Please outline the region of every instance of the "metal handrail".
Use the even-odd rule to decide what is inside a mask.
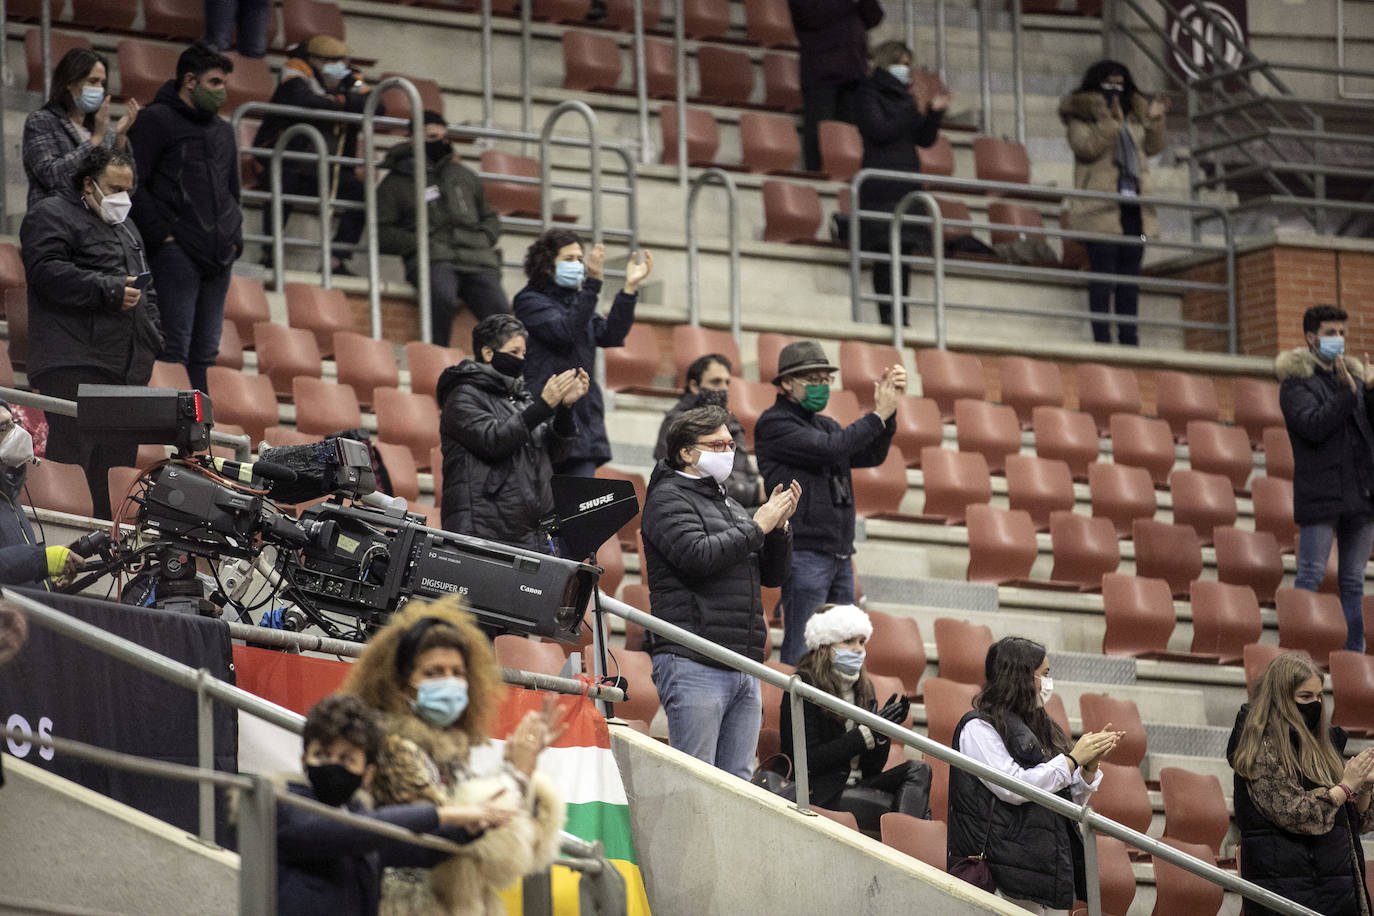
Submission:
[[[479,29],[480,38],[482,110],[482,123],[484,127],[491,127],[494,122],[494,78],[492,4],[491,0],[481,0]],[[417,163],[424,160],[417,158]]]
[[[9,403],[42,410],[63,416],[78,417],[78,405],[76,401],[52,397],[14,388],[0,387],[0,397]],[[211,440],[213,444],[231,447],[234,451],[236,461],[246,461],[252,452],[251,438],[246,434],[233,434],[211,430]]]
[[[1133,282],[1146,288],[1225,290],[1227,295],[1227,319],[1224,323],[1196,322],[1177,319],[1150,319],[1086,312],[1055,312],[1052,317],[1182,327],[1202,327],[1227,333],[1229,353],[1237,352],[1235,273],[1235,246],[1229,211],[1223,204],[1149,196],[1129,197],[1120,193],[949,177],[924,173],[861,168],[850,181],[851,206],[849,236],[851,304],[855,321],[863,301],[886,301],[882,295],[861,293],[862,262],[890,261],[890,253],[862,252],[860,242],[864,219],[889,220],[894,223],[931,224],[931,218],[859,209],[861,187],[866,180],[875,179],[918,185],[938,185],[941,189],[982,193],[999,190],[1013,196],[1070,198],[1119,202],[1205,212],[1222,223],[1227,280],[1225,284],[1087,272],[1022,265],[985,265],[986,269],[999,273],[1080,281],[1085,278]],[[958,304],[959,309],[1007,314],[1050,315],[1047,311],[975,304]],[[1168,247],[1216,252],[1216,247],[1198,243],[1170,242]],[[900,265],[933,264],[935,259],[903,255]],[[1098,235],[1061,229],[1056,234],[1071,238]],[[893,263],[893,290],[900,290],[900,266]],[[975,226],[971,221],[945,220],[945,224]],[[939,247],[938,236],[932,236],[932,250]],[[936,326],[937,341],[943,336],[941,327]],[[1117,236],[1116,242],[1132,243],[1129,239]],[[1147,247],[1154,243],[1143,239],[1140,244]],[[941,256],[939,269],[946,267]]]
[[[318,206],[319,210],[322,286],[326,289],[332,288],[331,232],[331,195],[329,191],[329,153],[323,134],[312,124],[300,122],[290,126],[281,133],[274,145],[270,162],[271,212],[271,229],[274,263],[275,291],[284,292],[285,280],[284,202],[282,192],[282,156],[288,142],[301,134],[308,136],[316,150]]]
[[[932,239],[943,238],[943,217],[935,197],[928,191],[917,189],[904,194],[894,209],[889,230],[889,254],[893,270],[891,280],[893,345],[899,352],[903,349],[906,318],[906,308],[903,299],[904,272],[901,238],[904,217],[912,203],[921,202],[932,221],[931,226]],[[932,245],[933,264],[933,299],[935,312],[936,346],[942,350],[946,348],[944,286],[944,254],[942,245]]]
[[[800,675],[786,675],[616,599],[605,598],[603,609],[730,669],[739,671],[787,692],[790,698],[793,724],[793,767],[796,784],[796,810],[810,815],[805,723],[801,702],[810,703],[936,759],[1082,825],[1088,834],[1084,842],[1087,859],[1090,916],[1101,914],[1093,832],[1101,832],[1276,911],[1294,916],[1320,916],[1311,910],[1262,887],[1129,828],[1094,811],[1090,806],[1077,804],[1004,773],[917,732],[901,726],[802,681]]]
[[[573,113],[580,115],[587,125],[588,138],[590,198],[592,245],[602,243],[601,194],[601,170],[599,128],[597,115],[586,103],[579,100],[567,100],[554,107],[546,117],[539,135],[539,147],[541,194],[541,221],[543,230],[547,231],[552,225],[552,196],[549,192],[552,166],[549,153],[553,128],[558,120],[566,114]]]
[[[375,340],[382,337],[379,240],[377,227],[376,146],[375,128],[376,110],[386,89],[398,88],[406,94],[411,107],[410,138],[413,154],[413,184],[415,200],[416,280],[419,317],[419,340],[430,344],[432,306],[430,280],[431,265],[428,204],[425,193],[427,180],[423,115],[424,104],[418,90],[411,81],[403,77],[389,77],[376,84],[365,100],[362,125],[363,140],[365,225],[368,239],[367,246],[371,335]],[[483,5],[489,22],[490,0],[483,0]]]
[[[981,133],[989,136],[993,135],[993,127],[991,81],[991,59],[989,29],[989,21],[991,14],[989,7],[990,0],[974,0],[978,33],[978,65],[980,92],[980,104],[979,127]]]
[[[676,0],[674,11],[673,33],[675,78],[675,102],[677,129],[676,145],[678,180],[680,190],[685,196],[688,192],[688,163],[687,159],[686,90],[685,33],[684,11],[685,0]]]
[[[696,327],[701,323],[700,289],[696,208],[700,192],[707,184],[716,183],[725,188],[728,209],[727,244],[729,271],[729,312],[731,333],[737,345],[741,344],[742,328],[742,313],[740,251],[738,217],[738,190],[733,177],[727,172],[718,168],[709,168],[692,178],[686,204],[688,314],[689,325]]]
[[[632,0],[633,30],[632,54],[635,66],[636,79],[635,83],[636,105],[640,151],[639,162],[647,164],[653,160],[649,126],[649,116],[645,51],[645,33],[643,9],[643,0]]]

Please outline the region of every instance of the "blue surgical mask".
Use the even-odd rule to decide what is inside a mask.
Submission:
[[[575,289],[580,287],[584,281],[585,269],[583,263],[575,261],[560,261],[555,264],[555,282],[562,287]]]
[[[1338,336],[1319,337],[1318,344],[1319,353],[1324,361],[1330,362],[1343,355],[1345,347],[1345,338]]]
[[[468,685],[464,679],[452,677],[424,680],[417,686],[417,697],[412,703],[412,707],[422,718],[439,727],[447,727],[457,721],[462,715],[468,704]]]
[[[76,105],[83,113],[90,114],[96,112],[104,102],[106,93],[103,87],[86,85],[75,98]]]
[[[328,62],[321,67],[321,74],[331,81],[337,82],[345,78],[351,72],[347,61],[337,60]]]
[[[854,675],[860,672],[866,656],[865,651],[857,651],[838,647],[833,650],[833,664],[837,671],[847,675]]]
[[[910,66],[902,64],[888,66],[887,70],[891,76],[904,85],[908,85],[910,81]]]

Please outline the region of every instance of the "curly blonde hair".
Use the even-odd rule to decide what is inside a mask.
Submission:
[[[486,741],[499,708],[504,689],[501,672],[489,640],[455,595],[433,603],[413,601],[394,616],[389,624],[373,636],[345,679],[340,691],[356,695],[371,707],[393,716],[414,717],[408,683],[410,670],[400,670],[407,660],[397,658],[403,639],[412,628],[429,618],[437,621],[421,638],[409,660],[410,667],[421,652],[436,647],[457,648],[464,656],[469,701],[463,715],[445,731],[464,733],[470,745]]]

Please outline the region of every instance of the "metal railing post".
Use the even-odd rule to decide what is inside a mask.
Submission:
[[[587,104],[578,100],[567,100],[556,106],[546,118],[541,130],[539,142],[541,209],[542,230],[547,231],[552,224],[552,201],[550,143],[553,128],[558,120],[569,111],[581,114],[587,125],[589,143],[590,197],[592,237],[591,241],[593,245],[601,243],[603,231],[601,216],[601,171],[598,117]]]
[[[1082,828],[1084,851],[1085,875],[1087,883],[1086,890],[1087,894],[1086,901],[1088,908],[1088,916],[1102,916],[1100,880],[1098,861],[1098,852],[1095,833],[1091,823],[1083,823]]]
[[[685,195],[688,191],[687,130],[686,103],[685,25],[683,16],[685,0],[677,0],[674,11],[674,54],[675,76],[675,100],[677,131],[677,151],[678,181],[681,192]]]
[[[646,164],[652,162],[649,122],[645,52],[645,37],[643,11],[643,0],[632,0],[633,8],[633,54],[636,76],[635,85],[640,148],[639,162]],[[523,129],[529,129],[526,124]]]
[[[284,205],[282,186],[283,154],[289,142],[299,135],[306,135],[315,147],[317,159],[318,218],[320,222],[320,241],[322,285],[327,289],[332,287],[331,220],[330,168],[328,147],[320,130],[311,124],[302,122],[291,125],[280,134],[273,147],[270,161],[271,221],[274,284],[276,293],[284,292],[285,258]]]
[[[1022,0],[1013,0],[1010,4],[1011,12],[1011,44],[1013,73],[1014,119],[1017,142],[1024,147],[1027,139],[1026,132],[1024,74],[1024,62],[1022,52]]]
[[[1238,328],[1235,248],[1234,231],[1230,214],[1224,207],[1218,207],[1218,213],[1222,224],[1226,250],[1225,256],[1226,272],[1228,352],[1235,355],[1238,351]]]
[[[482,94],[482,123],[484,127],[491,127],[494,122],[494,84],[492,0],[481,0],[480,15],[481,86]]]
[[[41,62],[43,83],[43,91],[45,100],[51,96],[52,86],[53,67],[51,47],[52,23],[51,0],[42,0],[40,7]]]
[[[379,266],[379,243],[377,233],[377,178],[375,122],[377,105],[387,89],[399,88],[407,95],[411,109],[411,142],[414,160],[415,231],[417,243],[417,261],[416,282],[419,311],[419,340],[431,343],[431,310],[429,227],[428,205],[425,194],[427,178],[423,115],[424,104],[415,85],[405,77],[390,77],[379,82],[367,96],[362,117],[365,206],[371,335],[375,339],[382,338]],[[483,0],[488,30],[490,0]],[[484,54],[485,67],[491,64]]]
[[[914,0],[903,0],[902,5],[904,45],[914,53],[916,29],[915,25]]]
[[[861,170],[851,178],[850,189],[850,204],[848,241],[850,265],[851,320],[856,322],[860,321],[862,271],[860,235],[862,229],[860,198],[860,189],[866,177]]]
[[[1104,59],[1116,59],[1115,49],[1116,41],[1116,33],[1119,28],[1123,28],[1119,20],[1118,11],[1114,2],[1103,2],[1101,11],[1102,31],[1101,30],[1102,55]]]
[[[532,106],[531,54],[532,48],[532,2],[521,3],[521,21],[520,44],[521,60],[520,64],[521,82],[521,130],[527,132],[531,130],[533,117]],[[521,143],[522,156],[527,154],[527,143]],[[484,126],[490,126],[490,122],[484,122]]]
[[[795,807],[800,813],[815,816],[809,804],[809,777],[803,704],[802,696],[795,688],[803,683],[799,675],[793,674],[788,683],[788,693],[793,732],[793,759],[794,781],[796,792]]]
[[[993,134],[992,97],[991,91],[989,22],[990,14],[988,7],[989,0],[975,0],[975,8],[977,15],[978,41],[978,59],[981,108],[979,122],[980,132],[989,136]]]
[[[943,232],[942,215],[936,200],[929,192],[918,189],[909,192],[901,198],[894,210],[889,228],[889,252],[891,259],[891,311],[893,334],[893,346],[900,351],[904,345],[904,331],[907,314],[902,289],[905,280],[906,266],[903,261],[901,232],[905,215],[913,202],[920,200],[931,217],[931,250],[935,262],[933,274],[935,313],[936,344],[938,349],[946,349],[946,337],[943,289]]]
[[[206,682],[215,678],[205,667],[197,671],[196,697],[197,715],[197,764],[201,769],[214,770],[214,702],[206,688]],[[215,843],[215,797],[213,784],[203,781],[198,783],[199,833],[201,839],[208,843]]]
[[[742,309],[738,214],[738,191],[732,175],[718,168],[710,168],[695,176],[691,183],[686,205],[687,250],[688,322],[695,327],[701,324],[700,287],[698,251],[699,246],[696,219],[696,208],[700,192],[707,184],[718,183],[726,190],[728,213],[727,245],[729,269],[729,312],[731,333],[738,345],[742,339]]]
[[[238,830],[240,865],[240,916],[276,916],[277,885],[276,826],[276,798],[269,778],[260,774],[244,774],[253,782],[252,788],[240,800]]]
[[[946,62],[946,0],[936,0],[935,5],[935,65],[936,71],[942,83],[947,83]]]

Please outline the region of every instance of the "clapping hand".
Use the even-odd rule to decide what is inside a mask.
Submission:
[[[626,280],[624,288],[625,292],[632,294],[636,292],[639,284],[650,275],[653,265],[653,257],[650,250],[644,249],[641,256],[638,250],[631,252],[626,269]]]
[[[1348,387],[1353,391],[1357,390],[1357,384],[1354,378],[1351,374],[1348,366],[1343,356],[1336,356],[1334,363],[1334,369],[1337,380]],[[1368,378],[1368,369],[1366,368],[1366,378]]]
[[[788,520],[795,511],[801,495],[801,485],[794,479],[787,488],[777,485],[768,500],[755,513],[754,520],[766,535]]]
[[[947,110],[952,101],[952,92],[946,87],[941,85],[930,98],[929,105],[929,110],[938,112],[942,112]]]
[[[136,99],[130,98],[126,101],[126,106],[124,115],[120,118],[116,125],[116,134],[118,138],[124,138],[134,123],[140,110],[140,106]]]
[[[516,812],[512,809],[498,806],[494,803],[508,790],[502,788],[483,803],[472,805],[450,805],[437,807],[437,812],[441,826],[461,828],[471,833],[479,833],[489,829],[499,828],[509,822]]]
[[[539,754],[562,735],[567,723],[561,722],[557,701],[551,697],[546,699],[541,710],[527,712],[510,735],[506,745],[505,757],[517,770],[527,776],[533,774]]]
[[[584,369],[576,368],[567,372],[574,373],[561,402],[565,406],[570,406],[588,392],[590,381],[588,374]]]
[[[885,705],[875,712],[878,716],[900,726],[904,725],[908,716],[910,703],[908,698],[902,695],[894,693],[887,701]]]
[[[874,384],[874,412],[885,422],[895,413],[900,397],[906,391],[906,374],[904,368],[894,365],[885,371],[882,378]]]
[[[605,259],[605,247],[603,243],[597,243],[585,257],[585,268],[586,276],[598,280],[602,279]]]
[[[549,377],[545,382],[540,394],[541,399],[550,407],[557,407],[577,385],[577,373],[583,370],[574,368]]]
[[[1096,773],[1098,761],[1117,747],[1126,732],[1113,730],[1110,722],[1101,731],[1084,733],[1074,745],[1071,754],[1081,768],[1089,774]]]
[[[1111,115],[1115,120],[1120,121],[1124,120],[1124,115],[1119,95],[1113,94],[1109,104],[1109,110]]]
[[[1157,94],[1150,101],[1147,113],[1150,119],[1154,119],[1162,117],[1168,113],[1169,105],[1167,98],[1162,94]]]

